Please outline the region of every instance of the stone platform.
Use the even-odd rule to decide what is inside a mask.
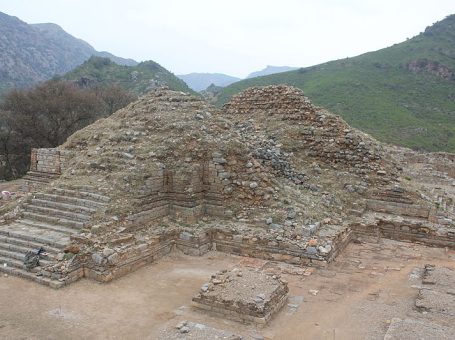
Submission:
[[[286,281],[275,275],[268,275],[261,271],[249,268],[236,268],[231,271],[222,271],[213,275],[210,281],[202,286],[201,290],[193,299],[193,306],[208,311],[216,313],[237,321],[248,323],[265,324],[286,304],[288,295],[288,287]]]

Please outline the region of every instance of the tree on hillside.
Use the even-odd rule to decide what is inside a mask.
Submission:
[[[68,136],[82,127],[94,121],[97,117],[102,116],[105,110],[102,100],[93,93],[84,89],[80,89],[74,85],[66,82],[62,82],[52,81],[36,87],[30,90],[14,90],[6,96],[3,105],[3,109],[9,113],[8,118],[8,123],[12,129],[21,135],[33,147],[52,147],[60,144],[64,142]]]
[[[107,113],[109,115],[113,113],[126,106],[137,98],[134,94],[125,90],[121,87],[117,85],[112,85],[107,87],[98,87],[94,89],[98,97],[100,97],[105,104]]]
[[[75,83],[57,80],[52,80],[27,90],[13,90],[6,95],[1,107],[2,113],[0,117],[0,154],[2,158],[4,178],[13,178],[26,172],[30,149],[42,147],[55,147],[63,143],[73,133],[102,117],[106,117],[135,99],[134,95],[118,87],[114,86],[103,88],[80,88]],[[11,162],[12,154],[17,161]]]

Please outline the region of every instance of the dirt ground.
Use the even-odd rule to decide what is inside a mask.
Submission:
[[[60,290],[55,290],[15,277],[0,276],[0,339],[158,339],[164,328],[171,329],[184,319],[241,335],[246,339],[372,339],[382,339],[392,318],[412,317],[417,319],[426,317],[413,308],[417,291],[414,285],[418,285],[418,269],[428,263],[455,268],[455,251],[426,247],[420,245],[383,240],[378,243],[350,244],[344,253],[326,269],[318,269],[297,275],[283,274],[289,282],[290,292],[289,302],[266,327],[262,328],[241,324],[195,310],[191,306],[191,298],[216,270],[237,267],[240,263],[260,267],[264,262],[214,252],[201,257],[191,257],[175,253],[168,257],[108,284],[101,284],[87,280],[82,280]]]

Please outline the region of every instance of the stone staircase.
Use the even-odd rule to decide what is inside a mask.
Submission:
[[[23,204],[23,210],[21,218],[6,225],[0,226],[0,272],[15,275],[57,288],[63,286],[64,282],[59,281],[60,277],[48,274],[39,267],[27,272],[23,262],[27,251],[36,250],[43,247],[48,254],[47,258],[40,260],[42,266],[57,261],[57,255],[62,252],[65,247],[70,241],[70,235],[78,232],[89,224],[93,214],[98,211],[103,211],[110,198],[97,193],[84,186],[76,189],[54,188],[42,193],[35,193],[29,202]]]
[[[51,182],[59,177],[61,175],[54,173],[49,173],[37,171],[30,170],[22,179],[24,182],[24,186],[21,191],[28,192],[33,191],[45,186]]]

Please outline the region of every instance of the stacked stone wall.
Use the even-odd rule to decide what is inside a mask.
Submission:
[[[155,171],[145,182],[143,187],[140,192],[141,196],[136,199],[136,212],[128,217],[128,222],[131,227],[138,226],[156,219],[168,216],[188,222],[194,222],[200,217],[204,215],[217,216],[221,217],[226,215],[226,210],[222,203],[224,198],[221,193],[224,187],[222,174],[225,172],[224,166],[213,161],[201,164],[191,165],[186,168],[164,169]]]
[[[60,174],[67,169],[66,168],[68,161],[69,155],[69,151],[57,149],[58,148],[41,148],[37,149],[32,149],[31,153],[31,157],[30,170],[40,172],[54,174]]]

